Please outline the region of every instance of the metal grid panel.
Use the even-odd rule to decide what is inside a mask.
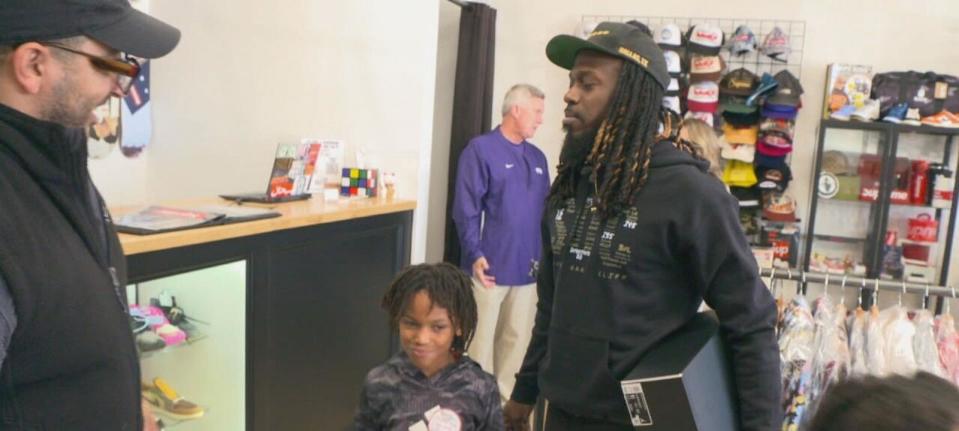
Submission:
[[[806,25],[805,21],[765,19],[713,18],[689,17],[661,17],[614,15],[583,15],[577,33],[585,37],[586,29],[591,29],[598,23],[604,21],[624,22],[634,20],[644,23],[654,30],[665,24],[674,23],[685,33],[691,26],[699,24],[710,24],[719,27],[728,39],[739,25],[747,25],[756,35],[757,44],[761,45],[764,37],[777,26],[784,31],[790,39],[791,52],[786,63],[773,60],[757,51],[741,56],[730,56],[729,51],[723,48],[721,55],[726,62],[729,70],[745,68],[760,76],[765,72],[773,74],[786,68],[801,81],[802,65]]]

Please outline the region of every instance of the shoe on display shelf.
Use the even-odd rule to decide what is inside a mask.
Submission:
[[[951,128],[959,128],[959,119],[953,114],[947,111],[941,111],[941,112],[922,118],[920,123],[927,125],[938,127]]]
[[[168,346],[176,345],[186,341],[188,334],[176,326],[170,324],[162,310],[154,306],[150,306],[130,305],[130,315],[135,319],[143,318],[151,329],[165,341]]]
[[[918,108],[909,108],[904,119],[903,119],[901,123],[906,125],[919,126],[922,124],[920,118],[920,116]]]
[[[163,349],[168,344],[158,335],[152,331],[146,331],[136,335],[135,339],[137,348],[141,353],[145,353]]]
[[[905,118],[908,110],[908,105],[905,103],[898,103],[889,109],[885,117],[883,117],[882,121],[892,123],[898,124],[902,122]]]
[[[850,115],[852,120],[871,122],[876,120],[879,118],[880,110],[880,104],[878,100],[870,99],[865,102],[863,106]]]
[[[853,105],[846,105],[829,115],[831,118],[836,120],[847,121],[849,120],[851,115],[857,110]]]
[[[153,408],[156,415],[169,420],[180,421],[196,419],[200,418],[205,414],[205,410],[196,404],[181,397],[177,393],[164,379],[157,377],[151,383],[141,382],[141,393],[143,397]]]

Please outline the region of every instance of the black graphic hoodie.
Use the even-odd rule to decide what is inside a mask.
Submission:
[[[619,383],[654,343],[684,325],[697,311],[702,299],[717,312],[732,358],[743,430],[774,430],[780,423],[780,366],[774,328],[777,311],[772,297],[759,277],[757,265],[737,220],[738,204],[717,179],[706,172],[707,163],[695,159],[666,141],[654,146],[648,182],[636,197],[635,205],[605,220],[592,208],[594,185],[585,178],[577,185],[577,196],[547,210],[543,225],[544,250],[537,281],[539,300],[533,334],[511,398],[531,405],[539,395],[572,414],[628,424],[629,420]]]

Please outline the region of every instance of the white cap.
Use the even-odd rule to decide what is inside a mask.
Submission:
[[[707,112],[688,111],[685,116],[685,118],[695,118],[705,122],[711,127],[714,127],[714,117],[713,113]]]
[[[691,60],[690,69],[690,74],[705,74],[718,73],[722,71],[722,63],[719,56],[693,56]]]
[[[681,104],[679,96],[668,96],[663,98],[663,106],[673,111],[677,114],[681,114]]]
[[[721,157],[728,160],[739,160],[748,163],[753,163],[755,156],[756,145],[735,144],[731,144],[721,139]]]
[[[709,55],[717,55],[723,43],[724,35],[720,28],[706,24],[699,24],[691,28],[689,35],[689,48],[692,52]]]
[[[669,23],[663,25],[654,32],[654,40],[656,44],[667,47],[675,47],[677,48],[681,46],[681,33],[679,27],[673,23]]]
[[[671,74],[678,73],[682,72],[681,60],[679,55],[676,51],[665,50],[664,54],[667,66],[667,71]]]

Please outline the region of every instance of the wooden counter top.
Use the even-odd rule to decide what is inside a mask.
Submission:
[[[274,204],[244,204],[244,206],[267,208],[282,214],[281,217],[150,235],[119,234],[119,238],[125,254],[130,255],[210,242],[320,224],[413,210],[416,205],[415,201],[398,199],[390,200],[383,198],[359,199],[341,199],[336,202],[324,202],[321,195],[309,200]],[[166,206],[188,208],[192,206],[209,205],[231,206],[235,203],[217,198],[202,199],[160,204]],[[111,214],[115,217],[138,210],[145,206],[111,208]]]

